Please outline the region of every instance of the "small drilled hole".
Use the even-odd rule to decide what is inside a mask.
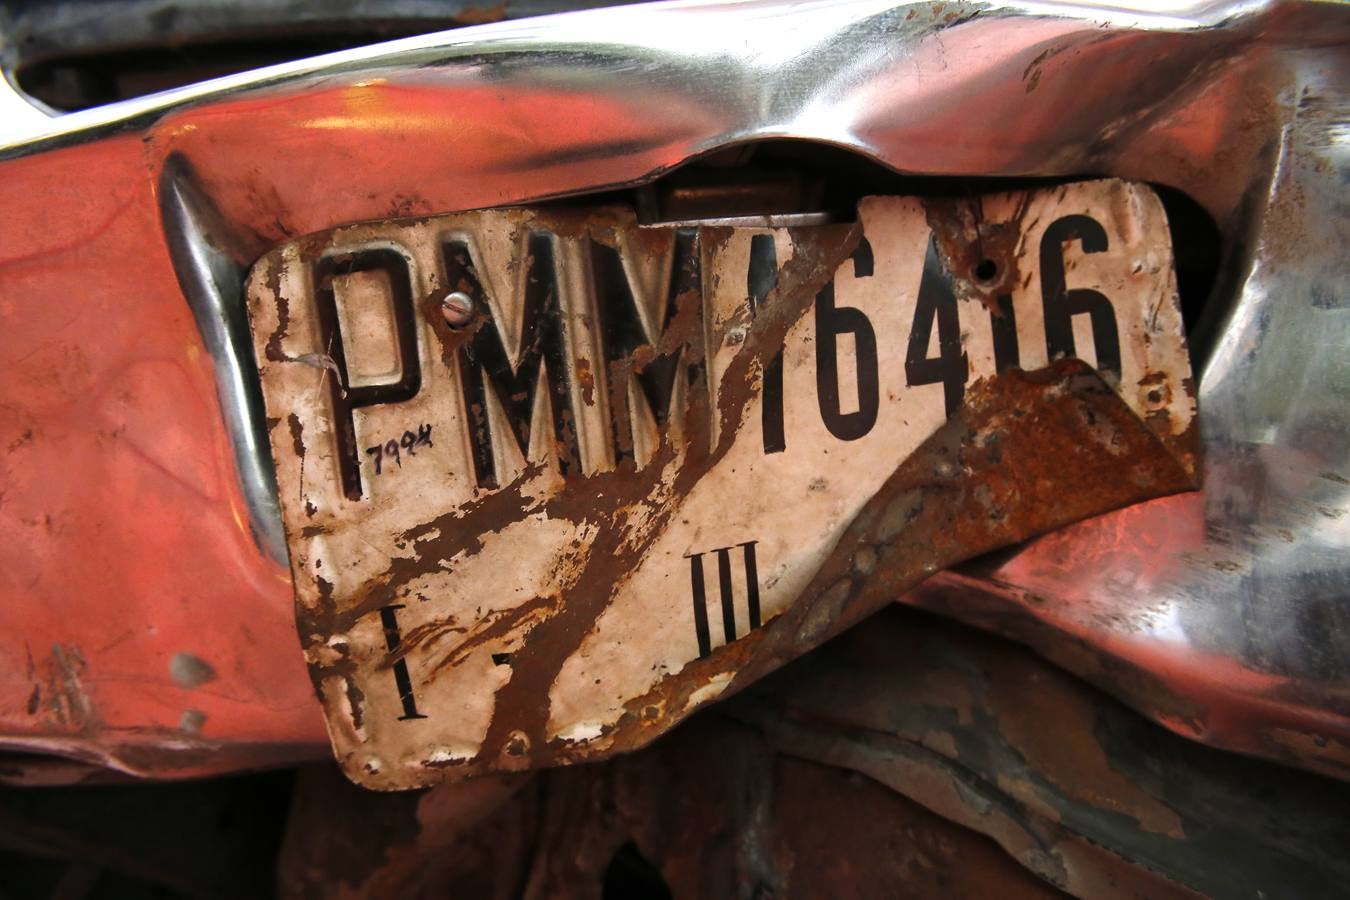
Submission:
[[[984,282],[992,281],[998,275],[998,266],[996,262],[990,259],[984,259],[974,268],[974,275],[977,280]]]

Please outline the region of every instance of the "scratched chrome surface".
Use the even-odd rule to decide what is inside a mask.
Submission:
[[[1350,772],[1350,434],[1350,317],[1345,296],[1350,12],[1344,5],[1290,2],[1099,4],[677,2],[594,11],[464,29],[288,64],[65,116],[48,116],[11,92],[0,92],[0,192],[11,217],[0,275],[8,366],[24,362],[14,345],[29,307],[12,302],[25,252],[13,239],[43,225],[42,203],[73,203],[83,184],[47,184],[29,173],[77,154],[125,153],[138,164],[94,166],[93,176],[146,181],[126,203],[150,208],[171,237],[114,221],[114,230],[144,240],[145,260],[106,264],[102,294],[127,301],[172,258],[174,281],[218,392],[216,424],[188,440],[187,451],[232,457],[245,514],[213,541],[230,545],[197,578],[214,627],[264,613],[273,624],[256,645],[220,638],[214,672],[294,650],[275,627],[291,600],[276,583],[275,518],[255,405],[243,395],[227,311],[234,271],[286,237],[365,219],[476,208],[631,184],[719,146],[762,137],[802,138],[847,147],[905,173],[959,177],[1111,175],[1177,187],[1215,219],[1226,249],[1217,285],[1193,343],[1207,462],[1205,491],[1133,507],[1041,539],[1011,557],[940,576],[906,599],[1015,635],[1185,735],[1346,777]],[[313,753],[324,738],[296,653],[296,683],[254,676],[229,686],[238,702],[272,709],[271,725],[187,735],[175,743],[149,693],[183,689],[183,679],[141,674],[118,727],[131,734],[138,714],[156,726],[142,731],[167,757],[122,754],[109,716],[70,715],[78,729],[24,713],[23,664],[10,664],[0,712],[0,745],[64,754],[141,774],[198,773]],[[57,648],[91,602],[41,570],[30,579],[4,574],[3,628]],[[58,532],[32,538],[14,508],[43,502],[27,484],[0,509],[5,534],[25,536],[2,561],[14,572],[34,550],[79,569],[85,545]],[[136,651],[169,656],[201,624],[178,618]],[[113,707],[132,679],[109,658],[98,691]],[[165,544],[186,566],[205,550],[184,530]],[[180,161],[194,188],[174,191]],[[120,597],[154,613],[155,597]],[[73,670],[53,652],[58,683]],[[337,179],[358,172],[363,191]]]

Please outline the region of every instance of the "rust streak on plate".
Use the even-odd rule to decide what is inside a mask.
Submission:
[[[1150,189],[1114,180],[946,203],[888,196],[863,199],[856,224],[780,228],[642,227],[621,207],[583,212],[503,209],[353,226],[302,238],[263,257],[250,277],[249,304],[296,587],[298,628],[343,769],[366,786],[396,790],[474,774],[596,758],[641,744],[698,708],[812,646],[938,567],[1125,503],[1193,486],[1194,402],[1163,210]]]

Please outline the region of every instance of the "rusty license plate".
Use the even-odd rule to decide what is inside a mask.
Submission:
[[[755,638],[794,605],[857,513],[911,454],[960,410],[970,392],[1006,370],[1037,370],[1066,355],[1090,363],[1130,410],[1164,438],[1190,430],[1195,408],[1164,208],[1146,186],[1098,181],[948,203],[890,196],[863,199],[856,223],[787,227],[643,227],[623,208],[564,210],[498,209],[340,228],[287,243],[260,260],[250,278],[249,305],[297,597],[297,624],[338,756],[350,777],[375,788],[406,788],[487,771],[558,764],[613,753],[620,725],[637,723],[652,736],[727,689]]]

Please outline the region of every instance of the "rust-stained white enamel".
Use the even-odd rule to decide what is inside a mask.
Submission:
[[[947,420],[942,383],[910,385],[905,364],[930,231],[928,213],[917,199],[873,196],[859,204],[859,221],[873,261],[868,275],[847,255],[833,273],[834,306],[861,312],[875,337],[879,404],[874,421],[860,437],[839,438],[825,424],[817,375],[818,341],[835,340],[840,414],[860,409],[855,335],[819,335],[809,298],[783,341],[783,451],[767,452],[762,420],[764,355],[744,370],[745,354],[760,354],[746,279],[755,236],[771,238],[780,279],[764,310],[815,289],[790,277],[807,229],[717,229],[702,234],[702,311],[683,362],[695,362],[706,347],[706,379],[677,378],[668,427],[662,432],[636,384],[611,384],[621,373],[606,364],[604,315],[592,270],[591,240],[618,248],[647,333],[665,321],[673,233],[641,228],[621,209],[560,221],[525,210],[481,211],[413,221],[360,225],[286,245],[261,260],[250,279],[249,302],[297,594],[301,638],[323,697],[335,750],[351,777],[376,788],[413,787],[451,776],[551,762],[496,702],[533,630],[583,594],[607,598],[569,639],[571,650],[536,701],[547,704],[544,740],[571,760],[607,750],[613,725],[626,713],[663,719],[717,698],[736,668],[727,644],[718,549],[727,549],[736,640],[751,630],[745,544],[753,542],[761,628],[791,606],[858,511],[902,461]],[[1066,287],[1095,290],[1110,301],[1119,331],[1120,377],[1108,379],[1133,411],[1177,435],[1190,428],[1195,413],[1166,220],[1153,192],[1117,180],[981,198],[983,220],[1019,222],[1011,290],[1021,369],[1048,364],[1039,254],[1045,229],[1068,215],[1084,215],[1101,225],[1108,248],[1086,253],[1077,239],[1062,244]],[[454,333],[432,328],[447,291],[441,250],[448,236],[467,245],[509,352],[516,347],[525,296],[527,234],[541,228],[551,231],[567,360],[566,399],[575,421],[580,472],[561,477],[549,404],[536,401],[526,453],[514,445],[503,408],[488,390],[487,417],[502,492],[516,499],[506,515],[476,483]],[[343,496],[330,383],[337,375],[315,317],[313,260],[370,247],[392,248],[409,261],[421,387],[411,399],[356,408],[352,415],[361,468],[361,499]],[[400,375],[386,282],[362,273],[335,278],[334,291],[352,387],[383,383]],[[958,272],[954,287],[968,384],[996,375],[992,317],[969,272]],[[626,462],[627,480],[600,477],[616,468],[614,396],[631,397],[634,465]],[[428,426],[431,440],[375,471],[371,448]],[[380,607],[393,606],[413,700],[401,697]],[[707,644],[700,648],[690,557],[700,554],[706,603]],[[1099,363],[1087,315],[1072,320],[1078,356]],[[610,555],[641,548],[617,576],[591,558],[601,537]],[[701,651],[713,663],[687,691],[669,689]],[[495,716],[505,750],[483,748]],[[679,477],[710,459],[714,461],[687,485]],[[435,554],[438,541],[458,547],[449,557]],[[698,428],[696,408],[714,410]],[[936,329],[925,356],[938,354]],[[749,374],[728,386],[729,371]]]

